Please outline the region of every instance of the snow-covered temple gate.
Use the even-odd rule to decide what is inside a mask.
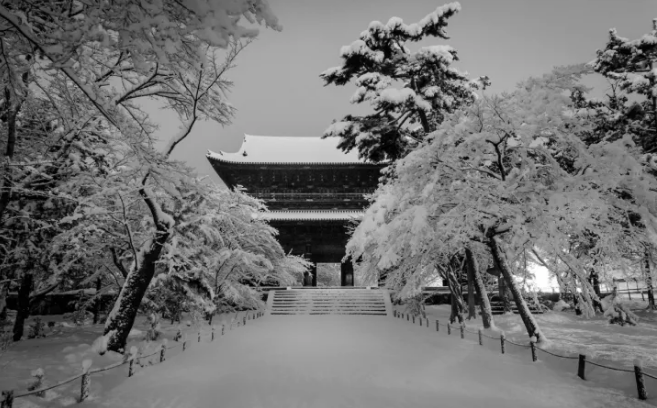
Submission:
[[[279,232],[279,240],[284,250],[305,257],[315,265],[312,272],[304,281],[304,286],[317,286],[316,263],[341,263],[341,286],[354,286],[353,266],[351,262],[342,262],[348,237],[348,226],[354,220],[360,219],[367,204],[363,194],[372,193],[377,186],[382,164],[364,163],[357,158],[356,151],[346,154],[337,148],[338,138],[257,136],[245,135],[241,148],[237,153],[210,152],[207,157],[217,173],[231,190],[239,185],[245,188],[247,193],[265,201],[270,211],[264,216]]]

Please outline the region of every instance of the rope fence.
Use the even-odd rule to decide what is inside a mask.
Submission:
[[[82,373],[73,376],[64,380],[48,386],[42,386],[43,377],[43,373],[35,375],[37,381],[26,391],[16,392],[16,390],[2,390],[0,400],[0,408],[13,408],[14,399],[35,395],[39,397],[45,397],[45,392],[49,390],[63,386],[81,378],[81,383],[80,396],[77,402],[82,402],[88,398],[91,381],[91,375],[110,370],[128,364],[128,377],[133,377],[135,370],[135,363],[143,368],[141,361],[159,354],[159,363],[166,361],[166,351],[181,347],[183,352],[187,349],[188,338],[186,334],[182,335],[177,333],[174,341],[182,340],[182,342],[173,346],[167,346],[168,342],[165,338],[161,345],[153,352],[146,355],[142,355],[138,352],[134,352],[134,347],[123,356],[123,360],[101,368],[90,369],[92,361],[88,360],[83,361]],[[252,320],[263,317],[265,314],[263,310],[256,310],[251,313],[248,313],[240,319],[232,318],[229,326],[229,330],[233,330],[233,325],[237,322],[236,327],[245,326],[248,320]],[[210,320],[211,329],[210,332],[210,341],[215,341],[215,326],[212,325]],[[197,342],[201,342],[202,334],[209,334],[202,330],[198,330]],[[225,323],[221,323],[221,335],[223,336],[225,332]]]
[[[538,347],[535,341],[532,339],[529,344],[519,344],[507,339],[503,333],[500,337],[491,336],[483,333],[481,329],[476,332],[471,331],[466,328],[464,323],[457,325],[460,332],[460,337],[465,340],[465,333],[476,335],[478,336],[479,345],[483,345],[483,338],[500,341],[501,353],[505,355],[505,345],[508,343],[519,347],[531,349],[533,363],[538,361],[537,352],[538,351],[563,359],[574,360],[578,360],[577,376],[586,381],[586,367],[587,363],[594,366],[615,371],[627,373],[634,373],[637,389],[638,399],[645,400],[649,397],[645,385],[644,376],[656,380],[657,376],[643,371],[643,368],[640,362],[636,362],[633,369],[616,367],[609,366],[591,361],[586,359],[586,355],[580,354],[577,356],[563,356]],[[435,331],[439,333],[441,326],[446,327],[448,335],[451,335],[453,327],[451,323],[441,324],[439,320],[435,320]],[[409,322],[409,313],[402,313],[393,309],[393,318],[402,319],[406,318]],[[429,327],[429,320],[425,316],[426,326]],[[423,326],[422,321],[422,317],[420,317],[420,326]],[[415,317],[413,316],[412,322],[415,323]]]

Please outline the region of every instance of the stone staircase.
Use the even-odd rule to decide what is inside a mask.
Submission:
[[[391,315],[392,308],[389,295],[386,290],[375,289],[311,288],[304,289],[287,289],[269,291],[267,302],[268,314],[273,315],[358,315],[381,316]]]
[[[499,315],[504,314],[504,303],[500,300],[491,300],[490,305],[491,303],[491,311],[493,315]],[[528,299],[525,299],[528,306],[532,314],[543,314],[543,309],[537,308],[533,301]],[[515,314],[519,314],[518,313],[517,307],[515,303],[512,299],[510,300],[511,312]]]

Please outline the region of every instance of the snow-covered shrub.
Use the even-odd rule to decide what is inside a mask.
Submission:
[[[37,317],[29,327],[28,335],[28,339],[40,338],[45,337],[45,324],[42,320],[41,318]]]
[[[36,390],[42,388],[45,384],[44,380],[45,374],[42,368],[37,369],[32,371],[30,376],[34,377],[34,381],[28,385],[28,391]],[[35,394],[40,397],[45,397],[45,391]]]
[[[566,302],[562,299],[561,298],[558,302],[554,303],[553,307],[552,308],[553,311],[558,312],[567,310],[571,309],[571,305]]]
[[[146,341],[156,341],[163,333],[161,330],[160,320],[158,316],[152,313],[148,317],[148,323],[150,326],[146,334]]]
[[[0,331],[0,355],[1,357],[4,352],[12,342],[13,341],[12,337],[13,337],[11,332],[9,331]]]
[[[91,349],[95,352],[101,355],[105,354],[107,351],[108,335],[103,335],[105,336],[100,336],[96,339],[92,345]]]
[[[424,300],[422,296],[417,296],[407,300],[405,306],[405,310],[409,313],[414,316],[421,316],[426,319],[426,312],[424,304]]]
[[[618,324],[622,326],[626,324],[635,325],[639,322],[639,317],[631,311],[628,303],[623,301],[617,295],[617,290],[615,287],[611,295],[604,298],[601,303],[604,310],[604,316],[609,318],[609,324]]]
[[[80,326],[90,324],[93,322],[93,314],[83,309],[68,313],[63,314],[63,319],[71,322],[77,326]]]

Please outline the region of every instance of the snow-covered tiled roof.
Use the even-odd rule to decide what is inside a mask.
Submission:
[[[357,151],[353,150],[346,154],[337,147],[340,139],[336,137],[323,138],[308,136],[257,136],[245,134],[243,142],[239,150],[233,153],[208,151],[207,158],[224,162],[245,163],[280,163],[293,164],[316,163],[328,164],[363,163],[358,157]]]
[[[259,218],[270,221],[303,220],[318,220],[322,221],[329,220],[343,221],[352,220],[360,220],[365,212],[358,210],[275,210],[257,214]]]

